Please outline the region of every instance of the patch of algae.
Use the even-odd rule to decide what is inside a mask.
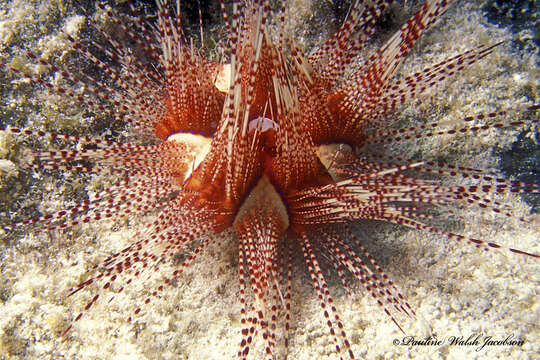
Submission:
[[[142,283],[127,288],[125,296],[98,304],[64,340],[58,336],[69,321],[91,297],[90,293],[66,299],[65,290],[86,278],[84,272],[108,255],[127,245],[139,227],[105,222],[56,233],[13,237],[5,235],[1,243],[0,306],[0,357],[14,359],[222,359],[235,355],[240,340],[236,248],[235,239],[228,238],[212,247],[184,273],[183,278],[165,290],[161,299],[151,303],[135,321],[126,320],[146,296]],[[394,346],[392,340],[404,338],[359,285],[354,283],[352,298],[345,296],[336,279],[330,278],[331,289],[357,357],[372,359],[508,359],[529,359],[540,350],[540,309],[537,292],[539,267],[538,262],[518,256],[497,253],[483,254],[467,246],[434,236],[390,226],[366,224],[357,228],[358,235],[365,234],[367,247],[398,285],[418,314],[418,319],[404,322],[407,334],[421,338],[434,334],[447,342],[440,346]],[[406,126],[436,119],[460,118],[474,113],[537,101],[538,79],[536,49],[514,49],[505,42],[487,58],[435,93],[425,96],[403,109],[394,120]],[[0,13],[1,60],[36,74],[51,76],[24,55],[23,47],[70,65],[70,53],[57,37],[57,29],[72,23],[77,15],[69,1],[9,1]],[[92,126],[98,119],[54,95],[1,69],[2,97],[0,107],[1,123],[70,133],[100,135],[104,125]],[[1,198],[3,222],[13,221],[67,206],[84,187],[90,192],[103,187],[107,179],[76,179],[66,174],[35,174],[23,171],[1,172]],[[431,31],[424,36],[402,68],[406,74],[480,44],[491,44],[514,37],[509,31],[485,24],[481,2],[462,1]],[[515,141],[518,130],[504,129],[483,134],[391,145],[382,150],[407,157],[423,158],[435,155],[451,163],[480,168],[497,168],[497,159],[493,154],[493,148],[507,148]],[[332,359],[333,345],[301,259],[295,259],[294,292],[290,359]],[[459,210],[465,221],[442,224],[451,230],[538,253],[538,222],[527,225],[462,206]],[[477,351],[475,346],[448,346],[449,336],[467,337],[472,334],[502,339],[509,335],[526,340],[521,347],[493,346]],[[22,143],[1,133],[1,158],[20,166],[26,151],[60,145],[28,140]],[[312,20],[321,21],[317,12],[309,13],[310,3],[299,2],[290,14],[300,14],[294,29],[301,29]],[[510,206],[516,217],[528,214],[529,207],[517,197],[508,195],[496,199]],[[308,29],[299,31],[309,45],[313,31]],[[328,10],[327,1],[313,3],[313,8]],[[65,6],[59,15],[50,14],[60,5]],[[60,44],[48,53],[47,44]],[[74,30],[75,35],[85,34],[83,28]],[[406,18],[397,10],[392,17]]]

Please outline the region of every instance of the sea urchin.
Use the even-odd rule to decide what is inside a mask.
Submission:
[[[414,161],[375,152],[376,145],[441,136],[472,133],[538,122],[516,119],[519,114],[538,112],[538,105],[511,108],[413,127],[389,129],[386,120],[398,106],[416,98],[490,54],[497,45],[479,46],[396,80],[395,73],[418,39],[456,1],[427,1],[398,31],[368,57],[363,57],[379,18],[392,1],[355,1],[343,25],[324,43],[307,54],[284,31],[287,11],[285,5],[273,12],[269,1],[233,1],[230,24],[224,2],[222,8],[228,34],[221,61],[210,61],[185,38],[180,20],[180,5],[158,0],[157,21],[149,25],[137,19],[130,28],[111,9],[100,4],[101,9],[125,35],[125,41],[144,53],[144,59],[95,26],[110,47],[95,42],[88,46],[66,33],[63,37],[115,85],[110,87],[90,76],[77,77],[28,51],[26,55],[73,84],[83,83],[87,96],[12,66],[12,71],[121,122],[140,138],[138,143],[69,136],[28,129],[6,128],[9,133],[55,139],[81,144],[78,148],[33,153],[26,168],[112,174],[118,179],[112,186],[69,208],[8,226],[8,230],[31,229],[36,233],[90,224],[97,220],[153,214],[147,226],[136,234],[131,244],[95,266],[92,274],[68,291],[70,296],[97,285],[101,286],[61,334],[68,337],[70,329],[111,289],[117,295],[135,279],[160,272],[162,283],[149,282],[144,302],[127,316],[136,316],[165,290],[218,236],[232,234],[237,240],[241,339],[237,358],[277,358],[287,354],[291,322],[292,266],[295,254],[302,254],[338,357],[355,357],[322,269],[321,262],[333,265],[346,290],[351,279],[358,280],[390,320],[403,332],[400,317],[415,316],[415,311],[360,241],[352,226],[358,220],[382,221],[428,232],[485,249],[499,249],[534,258],[540,256],[483,239],[463,236],[433,224],[454,203],[468,203],[490,212],[511,216],[504,205],[491,199],[492,194],[538,192],[538,186],[503,179],[475,168],[459,167],[434,161]],[[449,186],[436,180],[443,176],[457,180]],[[179,259],[178,254],[190,248],[189,256]]]

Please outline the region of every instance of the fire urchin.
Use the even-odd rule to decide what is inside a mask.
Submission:
[[[321,269],[321,261],[334,267],[346,290],[352,277],[358,280],[400,330],[399,314],[415,316],[412,308],[366,250],[352,227],[355,221],[373,220],[407,226],[486,249],[502,247],[496,243],[447,231],[433,224],[438,214],[454,203],[469,203],[487,211],[505,214],[509,210],[489,197],[493,194],[537,191],[539,187],[497,178],[476,168],[457,167],[433,161],[409,161],[396,155],[391,157],[372,151],[375,145],[495,129],[526,123],[508,116],[525,111],[537,111],[538,107],[512,108],[414,127],[389,129],[384,123],[394,109],[464,70],[493,51],[494,46],[478,46],[403,78],[394,80],[395,73],[419,37],[452,5],[453,1],[426,2],[408,22],[369,57],[360,60],[376,22],[390,2],[355,3],[342,27],[325,43],[306,55],[290,38],[279,32],[286,20],[285,6],[274,17],[278,30],[271,33],[272,10],[267,2],[235,2],[224,48],[229,50],[221,62],[210,62],[184,38],[179,21],[167,4],[158,1],[158,20],[154,27],[137,22],[129,29],[107,8],[102,9],[153,62],[145,63],[104,33],[112,48],[91,44],[110,57],[111,64],[92,54],[86,46],[66,33],[66,39],[115,83],[114,89],[88,77],[82,79],[87,90],[102,103],[16,68],[12,70],[129,125],[146,143],[136,144],[56,135],[37,131],[8,128],[8,132],[59,138],[83,144],[83,148],[34,153],[29,168],[117,174],[119,180],[113,186],[70,208],[11,226],[12,230],[38,223],[36,232],[77,226],[106,218],[129,217],[160,208],[146,228],[136,233],[131,244],[96,266],[97,274],[71,289],[72,294],[96,284],[119,294],[135,277],[160,275],[163,283],[149,282],[145,304],[162,295],[165,286],[175,281],[202,251],[222,234],[234,233],[238,241],[240,320],[240,358],[247,357],[255,341],[263,344],[256,349],[273,358],[281,353],[274,347],[281,342],[287,352],[291,310],[293,254],[303,254],[336,352],[354,358],[353,352]],[[28,51],[27,55],[74,84],[82,81]],[[75,316],[75,323],[106,293],[101,290],[90,296],[84,310]],[[461,185],[449,185],[434,181],[438,175],[456,179]],[[185,259],[177,255],[188,248],[192,251]],[[510,252],[539,257],[510,247]],[[135,307],[132,314],[138,315],[143,307]],[[118,61],[122,68],[110,65]]]

